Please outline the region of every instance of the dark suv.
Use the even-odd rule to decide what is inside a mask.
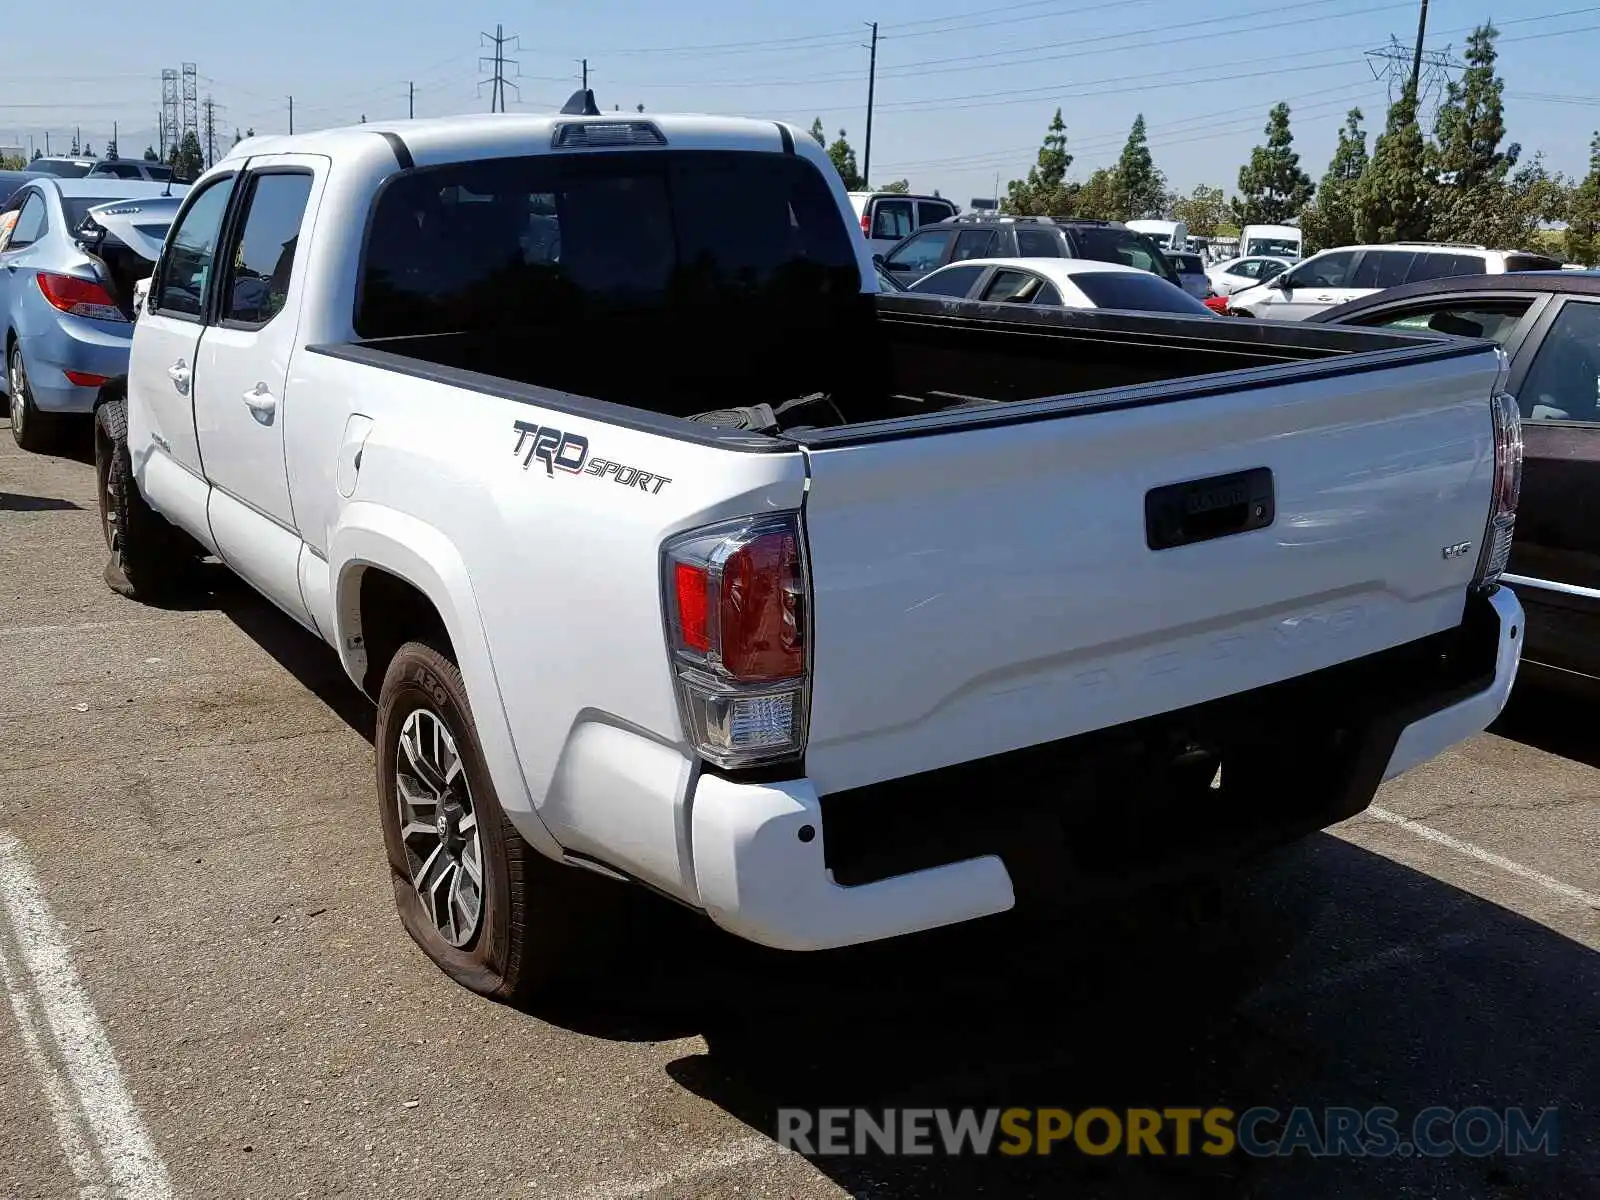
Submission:
[[[1033,258],[1047,257],[1080,258],[1123,264],[1152,272],[1181,287],[1183,282],[1152,239],[1117,222],[1075,218],[1060,218],[969,213],[912,232],[881,257],[882,267],[904,286],[943,266],[972,259]]]

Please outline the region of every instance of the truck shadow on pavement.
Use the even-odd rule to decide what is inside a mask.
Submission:
[[[690,988],[704,997],[700,1029],[708,1050],[670,1063],[671,1077],[771,1139],[779,1131],[779,1107],[1126,1109],[1304,1107],[1394,1108],[1402,1135],[1428,1106],[1559,1109],[1558,1157],[1312,1159],[1305,1151],[1279,1158],[1180,1156],[1155,1156],[1089,1155],[1064,1142],[1048,1157],[806,1157],[848,1193],[866,1196],[1354,1196],[1580,1196],[1600,1189],[1600,1012],[1600,956],[1540,924],[1324,833],[1289,851],[1250,879],[1209,936],[1179,945],[1157,936],[1118,936],[1106,928],[1003,920],[838,954],[784,958],[724,946],[716,964],[674,968],[657,983],[628,986],[630,998]]]

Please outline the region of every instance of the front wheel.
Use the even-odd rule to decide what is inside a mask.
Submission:
[[[126,401],[118,399],[105,402],[95,412],[95,460],[101,529],[110,556],[104,575],[109,586],[124,595],[147,603],[177,598],[192,587],[201,552],[197,543],[151,508],[139,491],[134,475],[127,440]]]
[[[453,660],[435,646],[413,641],[401,647],[390,664],[379,695],[375,743],[380,815],[399,915],[410,937],[441,969],[468,989],[504,1002],[527,999],[575,984],[593,972],[596,948],[615,943],[615,929],[605,927],[627,887],[553,861],[527,844],[502,812],[483,754],[462,677]]]

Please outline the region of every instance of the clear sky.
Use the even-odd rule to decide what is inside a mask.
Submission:
[[[1346,109],[1359,103],[1373,132],[1382,127],[1386,91],[1362,51],[1414,40],[1419,0],[967,0],[667,0],[601,0],[543,5],[403,0],[139,1],[95,14],[56,4],[16,4],[7,14],[0,88],[0,144],[66,147],[76,126],[98,152],[118,125],[124,155],[155,141],[161,68],[197,64],[199,100],[214,99],[219,150],[236,129],[284,132],[292,93],[296,130],[406,116],[410,82],[418,117],[489,109],[482,33],[504,22],[517,89],[508,91],[510,109],[556,109],[578,84],[579,58],[585,57],[600,106],[753,115],[846,129],[860,156],[864,149],[869,21],[880,23],[872,181],[900,178],[965,203],[1026,172],[1055,107],[1064,109],[1075,178],[1114,161],[1136,112],[1145,114],[1156,163],[1180,191],[1204,182],[1230,190],[1273,102],[1288,100],[1303,167],[1320,179]],[[1600,5],[1560,0],[1431,0],[1427,46],[1461,53],[1469,27],[1491,15],[1500,27],[1510,137],[1568,174],[1582,174],[1600,103],[1594,63],[1600,50]]]

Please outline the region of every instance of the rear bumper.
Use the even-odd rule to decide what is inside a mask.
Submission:
[[[911,828],[891,814],[907,793],[820,798],[809,780],[745,784],[709,774],[700,776],[689,807],[693,873],[698,902],[719,925],[748,940],[786,950],[814,950],[888,938],[991,915],[1014,907],[1018,891],[1009,862],[1023,865],[1041,840],[1038,825],[1010,829],[1012,841],[986,842],[977,822],[1006,789],[1032,790],[1039,765],[1008,755],[978,767],[987,791],[975,791],[969,774],[953,782],[938,771],[908,782],[918,834],[937,824],[940,788],[953,792],[956,828],[930,833],[928,844],[946,857],[908,871],[869,865],[871,849],[861,854],[861,808],[880,808],[873,837],[886,841]],[[1377,712],[1355,719],[1330,741],[1334,757],[1288,768],[1247,763],[1241,774],[1265,775],[1246,787],[1232,824],[1204,823],[1222,835],[1187,858],[1213,861],[1300,836],[1353,815],[1368,806],[1378,785],[1486,728],[1504,708],[1519,666],[1524,614],[1514,594],[1503,588],[1485,600],[1473,600],[1466,620],[1449,643],[1428,639],[1405,658],[1374,655],[1374,661],[1348,665],[1316,694],[1304,683],[1292,698],[1313,721],[1341,707],[1365,704]],[[1400,687],[1400,673],[1436,656],[1456,660],[1423,686]],[[1065,744],[1046,770],[1059,784],[1074,752]],[[1267,763],[1288,764],[1298,756],[1288,751]],[[1026,849],[1015,857],[1000,848],[1020,842]],[[1373,685],[1394,682],[1394,700]],[[1194,840],[1182,833],[1173,839],[1192,851]],[[1281,695],[1257,698],[1267,705],[1282,705]],[[827,841],[830,827],[841,835],[833,848]],[[1289,795],[1311,797],[1298,805],[1283,800]],[[908,861],[891,850],[887,861]]]
[[[132,326],[60,316],[46,332],[21,338],[21,345],[34,404],[42,411],[62,413],[91,413],[99,391],[98,386],[82,386],[72,383],[64,373],[69,370],[111,379],[125,374],[128,366]]]

